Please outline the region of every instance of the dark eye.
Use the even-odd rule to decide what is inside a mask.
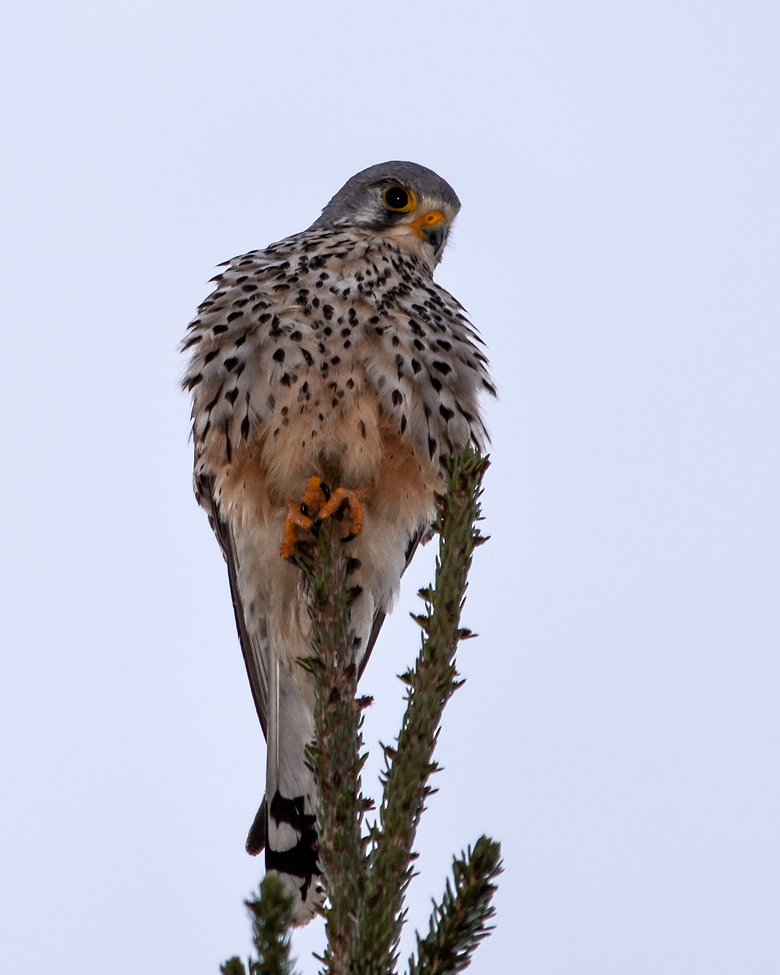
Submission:
[[[414,209],[416,204],[416,200],[414,194],[410,191],[400,186],[394,185],[385,190],[382,197],[385,204],[389,209],[398,212],[408,212]]]

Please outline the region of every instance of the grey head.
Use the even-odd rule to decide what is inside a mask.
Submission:
[[[337,192],[324,209],[321,216],[312,226],[311,230],[354,228],[394,238],[398,244],[412,250],[419,250],[421,244],[425,245],[419,255],[433,264],[438,263],[452,223],[460,208],[460,202],[452,187],[432,170],[409,161],[390,161],[370,167],[354,176]]]

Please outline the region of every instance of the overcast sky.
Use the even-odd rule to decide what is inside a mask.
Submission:
[[[487,404],[493,447],[484,503],[489,544],[477,552],[463,623],[479,633],[458,655],[465,684],[447,709],[438,757],[444,766],[418,836],[420,876],[412,886],[402,960],[442,889],[452,856],[485,832],[503,842],[495,933],[477,950],[472,972],[547,975],[742,975],[780,970],[780,659],[778,497],[780,7],[770,2],[574,2],[197,2],[27,2],[6,11],[0,44],[2,120],[3,428],[0,726],[0,969],[9,972],[216,974],[225,957],[250,950],[243,902],[263,873],[242,847],[263,789],[264,749],[235,633],[225,566],[192,493],[188,411],[177,345],[219,262],[306,228],[348,176],[378,161],[409,158],[436,170],[455,187],[464,205],[437,280],[464,304],[487,342],[501,399]],[[377,740],[392,741],[402,710],[401,673],[417,651],[415,591],[430,578],[431,545],[414,565],[361,684],[376,699],[367,721],[367,790],[376,796]],[[314,923],[293,939],[303,975],[315,972],[323,927]]]

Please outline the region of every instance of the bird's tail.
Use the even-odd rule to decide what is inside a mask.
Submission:
[[[255,855],[265,848],[266,869],[275,871],[295,898],[293,918],[297,925],[308,923],[324,901],[316,828],[318,797],[316,777],[307,760],[306,749],[314,740],[315,678],[299,661],[313,652],[307,597],[301,586],[299,570],[288,573],[288,588],[276,592],[266,619],[264,659],[267,663],[266,733],[268,750],[265,797],[247,837],[247,851]],[[376,591],[384,594],[380,605],[387,606],[392,598],[392,588],[400,578],[403,564],[362,548],[370,534],[366,529],[352,541],[356,567],[350,578],[356,596],[350,606],[350,623],[356,635],[356,664],[359,670],[370,652],[385,612],[377,612]],[[371,576],[364,567],[379,566]],[[381,579],[383,571],[392,582]]]
[[[276,872],[289,892],[294,896],[293,920],[296,925],[307,924],[322,904],[324,895],[319,881],[320,871],[317,855],[316,815],[317,793],[316,779],[306,760],[305,750],[314,738],[314,684],[312,675],[301,666],[295,658],[273,654],[271,661],[268,686],[268,750],[265,797],[249,832],[246,845],[248,852],[255,855],[265,848],[266,870]]]

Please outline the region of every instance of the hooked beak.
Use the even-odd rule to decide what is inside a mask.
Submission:
[[[439,254],[445,242],[447,234],[447,224],[443,213],[438,210],[432,210],[416,220],[411,222],[410,225],[414,232],[433,247],[435,255]]]

